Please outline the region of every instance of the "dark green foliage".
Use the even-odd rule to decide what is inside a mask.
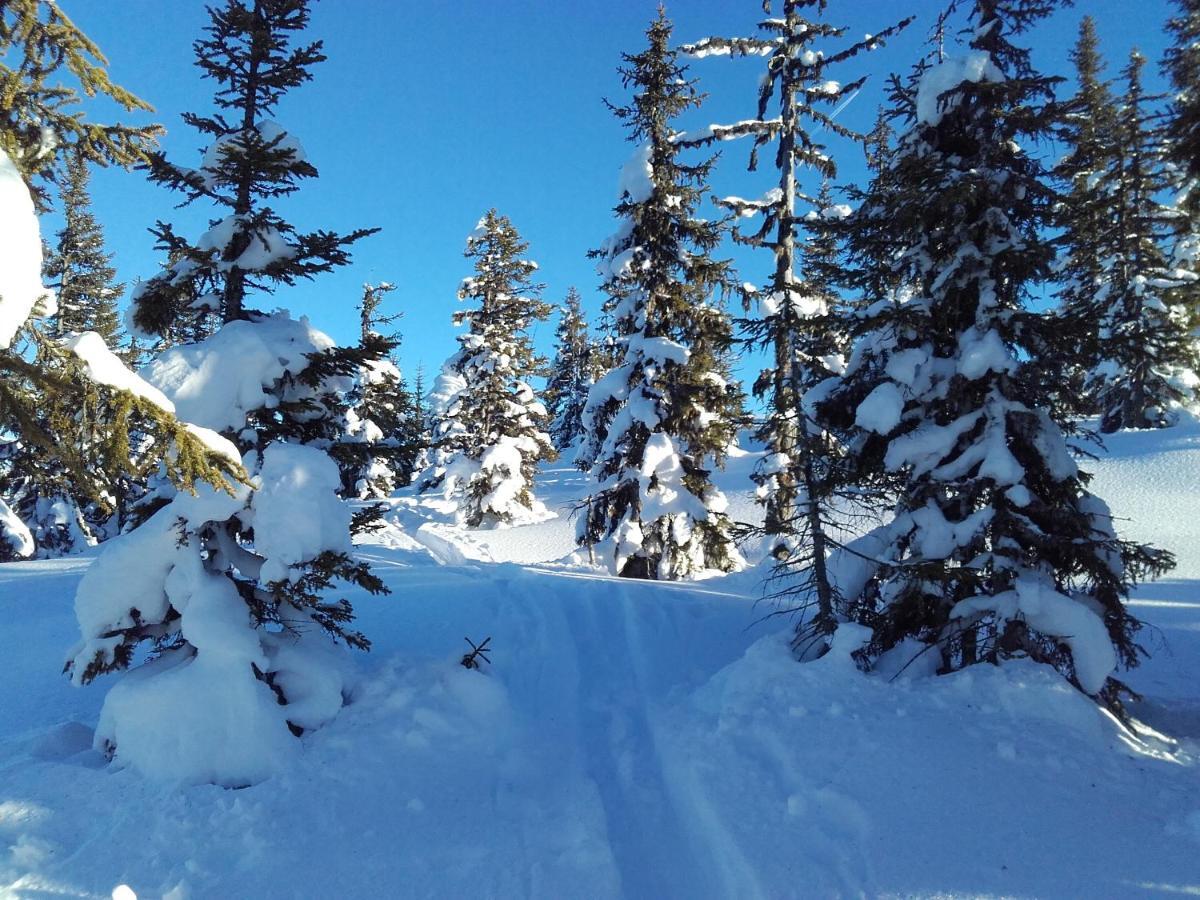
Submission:
[[[1173,270],[1163,246],[1175,222],[1175,214],[1158,201],[1168,185],[1158,160],[1159,137],[1146,110],[1140,74],[1144,61],[1135,53],[1124,73],[1129,88],[1118,106],[1099,74],[1103,67],[1092,22],[1085,17],[1073,55],[1080,88],[1063,112],[1059,136],[1069,150],[1055,171],[1068,188],[1058,208],[1063,231],[1060,241],[1066,251],[1058,272],[1061,279],[1058,342],[1044,351],[1064,359],[1067,377],[1061,384],[1062,404],[1078,414],[1099,414],[1101,432],[1112,432],[1122,428],[1163,427],[1175,422],[1178,404],[1190,402],[1195,384],[1195,355],[1183,295],[1190,280]]]
[[[217,84],[214,115],[185,114],[183,119],[211,142],[200,169],[177,166],[158,151],[149,155],[150,179],[184,195],[183,206],[201,199],[215,205],[222,215],[206,237],[190,243],[161,220],[153,229],[159,248],[173,260],[166,270],[138,286],[134,294],[134,323],[145,332],[166,337],[173,329],[193,327],[207,315],[227,322],[248,317],[247,293],[291,284],[350,262],[348,246],[377,229],[359,229],[345,236],[322,230],[303,234],[281,218],[269,204],[298,190],[301,182],[317,176],[317,171],[303,156],[293,138],[269,119],[284,93],[311,80],[310,68],[325,59],[320,41],[293,46],[293,39],[308,26],[308,0],[229,0],[212,10],[206,37],[194,43],[198,67]]]
[[[1172,292],[1172,302],[1189,310],[1193,326],[1200,324],[1200,0],[1175,0],[1178,12],[1167,22],[1167,32],[1173,39],[1165,54],[1163,69],[1173,88],[1162,132],[1162,151],[1170,168],[1168,177],[1178,196],[1176,204],[1178,214],[1174,222],[1173,263],[1191,275]]]
[[[683,112],[702,100],[670,46],[671,24],[661,12],[648,31],[649,47],[639,54],[625,54],[620,73],[633,96],[627,106],[611,107],[639,148],[628,169],[638,178],[615,209],[622,230],[594,255],[603,261],[605,306],[614,323],[616,365],[592,388],[584,415],[585,442],[579,455],[601,487],[587,502],[578,527],[578,542],[591,548],[603,541],[603,560],[623,577],[679,579],[707,569],[730,571],[739,563],[723,498],[710,482],[707,464],[721,464],[737,428],[732,412],[736,399],[718,372],[732,342],[730,323],[719,297],[732,288],[728,263],[710,258],[722,238],[722,225],[696,217],[713,159],[687,162],[672,123]]]
[[[969,25],[971,51],[987,53],[994,66],[977,81],[961,81],[936,98],[904,97],[910,126],[852,218],[847,258],[858,262],[857,284],[884,288],[856,317],[857,342],[844,375],[828,389],[818,411],[831,430],[851,436],[853,478],[865,484],[891,482],[898,492],[894,519],[876,532],[862,589],[845,598],[848,615],[869,626],[873,635],[859,655],[864,665],[911,640],[935,647],[941,672],[980,662],[1021,656],[1047,663],[1115,709],[1123,686],[1110,675],[1115,664],[1136,665],[1138,623],[1122,603],[1134,581],[1169,569],[1173,558],[1163,551],[1117,539],[1107,506],[1089,492],[1064,438],[1066,425],[1053,401],[1061,364],[1044,353],[1058,320],[1028,310],[1032,287],[1050,278],[1054,250],[1046,235],[1057,200],[1039,160],[1026,150],[1046,135],[1058,116],[1052,101],[1053,80],[1034,71],[1027,51],[1010,40],[1036,23],[1054,4],[975,0]]]
[[[0,463],[0,493],[30,510],[39,502],[66,497],[70,505],[105,518],[122,500],[126,485],[163,465],[166,476],[184,486],[203,479],[217,484],[236,467],[209,451],[170,414],[138,396],[95,383],[75,357],[31,320],[14,346],[0,351],[0,435],[4,435],[4,461]],[[65,184],[68,224],[62,236],[67,252],[77,243],[90,257],[77,271],[86,273],[93,262],[94,287],[112,286],[94,223],[86,222],[85,173],[87,164],[130,166],[142,159],[158,127],[131,127],[90,122],[77,107],[83,95],[105,97],[127,110],[144,110],[150,107],[109,80],[101,52],[54,4],[32,0],[7,0],[0,9],[0,148],[31,183],[36,200],[46,207],[50,183]],[[110,325],[105,300],[98,290],[92,295],[98,310],[83,323],[103,331]],[[63,534],[43,532],[44,539],[54,544]]]
[[[474,305],[453,314],[454,325],[466,325],[468,330],[457,338],[461,349],[446,363],[446,370],[461,383],[433,428],[435,458],[421,479],[421,491],[436,489],[459,499],[461,521],[472,527],[512,521],[514,516],[535,507],[532,487],[538,461],[556,456],[545,430],[548,415],[528,384],[528,379],[542,373],[545,361],[535,354],[529,330],[534,323],[546,319],[553,308],[540,297],[543,286],[532,280],[538,265],[523,256],[529,247],[508,219],[493,209],[486,214],[468,240],[464,255],[473,262],[474,274],[463,279],[458,298]]]
[[[72,332],[96,331],[109,347],[116,347],[120,339],[120,326],[117,305],[123,286],[115,282],[116,273],[111,264],[111,255],[105,252],[103,232],[92,213],[88,185],[89,174],[87,160],[77,153],[68,164],[68,180],[61,193],[64,227],[58,232],[56,242],[44,263],[45,281],[57,293],[57,312],[52,322],[52,333],[57,337]]]
[[[545,404],[550,421],[549,434],[556,449],[561,451],[571,446],[582,437],[583,429],[582,416],[589,388],[593,382],[592,348],[578,290],[571,286],[560,312],[560,319],[556,334],[556,350],[550,369],[551,373],[545,391]]]

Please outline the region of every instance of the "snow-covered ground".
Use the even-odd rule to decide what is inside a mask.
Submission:
[[[573,549],[569,507],[583,492],[582,476],[563,463],[547,466],[539,491],[560,517],[524,527],[466,534],[427,506],[402,497],[393,502],[394,527],[360,550],[394,591],[390,597],[351,596],[375,648],[357,660],[360,675],[350,703],[330,726],[303,737],[304,753],[279,776],[243,790],[161,784],[109,767],[90,745],[107,679],[77,690],[58,671],[77,636],[71,596],[91,556],[0,566],[0,897],[108,897],[121,884],[146,897],[739,897],[918,896],[1112,897],[1200,895],[1200,427],[1190,424],[1167,432],[1118,434],[1096,469],[1095,488],[1122,517],[1123,532],[1175,550],[1180,564],[1169,579],[1137,588],[1135,604],[1152,657],[1127,680],[1146,696],[1136,714],[1162,736],[1129,734],[1049,671],[1028,663],[976,668],[944,678],[863,676],[840,645],[817,663],[796,664],[786,650],[789,623],[764,602],[757,569],[689,585],[632,583],[556,562]],[[736,520],[755,515],[747,492],[750,457],[741,456],[720,477]],[[468,638],[491,638],[492,664],[481,673],[458,666]]]

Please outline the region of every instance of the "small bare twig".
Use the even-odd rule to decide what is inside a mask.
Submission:
[[[471,646],[472,650],[462,656],[460,663],[464,668],[479,670],[481,667],[480,660],[489,664],[491,663],[490,657],[487,655],[489,651],[490,635],[477,645],[468,638],[463,638]]]

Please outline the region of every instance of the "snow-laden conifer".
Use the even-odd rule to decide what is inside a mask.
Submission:
[[[1123,603],[1133,579],[1169,568],[1170,554],[1117,539],[1108,505],[1088,491],[1051,401],[1060,372],[1056,359],[1038,356],[1056,320],[1027,309],[1032,286],[1050,276],[1053,251],[1045,230],[1056,198],[1033,149],[1051,124],[1052,79],[1039,75],[1013,37],[1035,26],[1052,4],[975,0],[970,17],[969,44],[957,55],[920,70],[912,92],[900,92],[910,126],[851,221],[849,255],[881,271],[859,275],[861,284],[903,284],[903,293],[878,295],[858,320],[859,336],[843,375],[829,386],[818,409],[831,426],[855,435],[852,460],[862,481],[894,477],[899,491],[893,519],[870,536],[866,552],[849,560],[842,584],[850,612],[872,631],[858,655],[867,666],[891,651],[908,659],[931,652],[940,672],[1021,655],[1053,665],[1087,693],[1113,706],[1120,703],[1116,667],[1137,663],[1136,622]]]
[[[468,237],[465,256],[473,261],[474,273],[463,280],[457,296],[472,305],[453,314],[454,324],[468,327],[458,338],[460,349],[446,363],[440,380],[433,437],[434,458],[420,479],[421,491],[435,490],[455,504],[459,520],[472,527],[508,524],[546,515],[545,507],[534,497],[533,482],[539,460],[554,458],[554,449],[545,430],[549,417],[528,382],[540,372],[543,361],[534,353],[529,328],[548,317],[551,307],[540,298],[542,286],[532,280],[538,264],[524,257],[528,247],[508,218],[491,209]]]
[[[545,403],[550,420],[549,434],[556,449],[562,451],[575,445],[583,436],[582,415],[593,379],[592,343],[589,339],[587,323],[578,291],[571,286],[561,309],[556,335],[555,355],[551,363],[550,374],[545,391]]]
[[[1063,105],[1057,137],[1067,148],[1053,173],[1065,186],[1058,210],[1058,222],[1061,227],[1057,298],[1059,305],[1054,314],[1062,317],[1061,341],[1045,351],[1058,353],[1063,360],[1064,404],[1082,414],[1095,414],[1098,409],[1096,397],[1084,391],[1083,381],[1098,361],[1098,324],[1103,314],[1104,301],[1099,289],[1104,280],[1105,238],[1110,233],[1114,187],[1109,182],[1117,152],[1117,113],[1109,82],[1102,77],[1104,66],[1092,17],[1086,15],[1081,21],[1078,39],[1069,56],[1074,64],[1078,88],[1073,98]]]
[[[78,487],[56,451],[18,438],[0,443],[0,493],[33,534],[39,558],[58,556],[79,551],[104,539],[121,526],[119,512],[124,503],[130,483],[128,478],[120,478],[118,485],[106,485],[95,478]],[[116,281],[110,255],[105,252],[103,233],[92,213],[88,185],[88,162],[82,153],[73,154],[67,164],[66,180],[59,194],[64,222],[43,263],[45,285],[57,295],[56,314],[47,321],[46,335],[57,340],[71,333],[97,332],[109,346],[116,346],[120,337],[117,301],[122,289]],[[53,431],[52,414],[38,411],[36,424],[47,433]],[[67,374],[50,353],[40,355],[47,367]],[[71,439],[70,433],[54,435],[55,444]]]
[[[343,494],[361,499],[389,497],[396,488],[407,451],[403,444],[404,415],[409,402],[401,373],[395,361],[394,353],[400,342],[399,334],[384,333],[380,330],[398,320],[401,314],[384,315],[379,310],[389,293],[396,288],[393,284],[382,282],[376,285],[365,284],[359,306],[360,322],[360,349],[368,351],[381,341],[387,344],[386,355],[376,359],[373,354],[355,376],[356,384],[347,399],[345,436],[337,442],[332,452],[342,472]]]
[[[623,82],[634,93],[629,105],[613,108],[637,148],[621,175],[617,233],[595,252],[615,327],[616,365],[592,387],[582,419],[586,438],[578,453],[599,483],[579,516],[578,540],[618,575],[676,580],[711,570],[730,571],[740,564],[723,496],[710,481],[708,465],[719,464],[734,438],[729,386],[718,372],[720,358],[731,342],[730,323],[716,292],[729,288],[728,264],[708,255],[720,242],[721,226],[695,216],[712,161],[686,162],[672,121],[701,100],[670,44],[672,25],[661,11],[648,30],[649,48],[638,54],[624,55]]]
[[[224,323],[203,341],[176,345],[150,362],[143,371],[160,398],[245,476],[193,493],[162,491],[141,527],[111,542],[80,583],[75,604],[82,637],[66,664],[76,684],[135,664],[143,647],[150,659],[122,679],[106,698],[96,735],[98,747],[144,772],[180,779],[243,785],[264,778],[295,750],[292,735],[322,725],[339,711],[344,693],[343,667],[331,637],[365,649],[368,640],[353,629],[350,603],[327,596],[335,580],[380,593],[382,583],[351,553],[352,512],[339,497],[342,477],[329,452],[345,435],[347,399],[361,368],[388,352],[384,343],[342,348],[301,318],[254,312],[247,301],[259,291],[275,306],[279,289],[348,261],[347,245],[367,233],[298,232],[267,205],[317,174],[296,138],[268,117],[286,92],[310,79],[309,67],[323,59],[319,43],[294,44],[310,19],[306,0],[230,0],[211,10],[206,37],[195,44],[199,67],[217,83],[214,115],[184,117],[211,140],[198,169],[183,168],[153,154],[152,178],[216,207],[217,217],[203,236],[191,243],[160,222],[159,240],[175,261],[134,291],[131,324],[153,337],[208,315]]]
[[[769,550],[782,564],[778,574],[803,572],[802,592],[811,592],[816,614],[803,616],[804,644],[818,650],[835,626],[835,589],[826,570],[832,499],[837,487],[837,443],[804,413],[806,393],[840,370],[845,343],[835,286],[837,246],[833,225],[849,213],[849,207],[835,202],[829,183],[837,174],[837,164],[823,141],[825,134],[862,141],[863,137],[836,122],[835,116],[862,88],[864,76],[845,83],[830,78],[845,61],[880,46],[910,20],[827,52],[826,47],[845,34],[846,29],[822,20],[825,0],[783,0],[780,17],[760,21],[761,37],[710,37],[682,48],[693,56],[763,57],[767,68],[758,90],[756,117],[683,137],[686,142],[702,144],[742,137],[754,138],[748,168],[757,169],[760,149],[774,145],[772,159],[776,183],[760,198],[725,197],[718,202],[740,218],[763,217],[755,231],[733,230],[737,242],[773,251],[774,271],[764,288],[748,290],[747,311],[757,313],[739,323],[748,343],[765,352],[770,362],[755,382],[754,393],[765,400],[766,415],[756,432],[766,451],[753,475],[765,513],[763,530],[771,539]]]
[[[1174,208],[1176,212],[1171,262],[1179,269],[1184,281],[1175,292],[1176,301],[1190,310],[1194,323],[1200,320],[1200,0],[1175,0],[1177,10],[1167,23],[1167,31],[1173,40],[1163,59],[1163,69],[1170,82],[1172,90],[1163,129],[1163,151],[1170,168],[1169,179],[1175,191]]]
[[[165,476],[186,483],[203,478],[218,479],[227,465],[142,389],[144,385],[120,364],[95,332],[67,335],[57,326],[56,292],[42,283],[43,247],[37,213],[48,208],[52,185],[65,186],[65,226],[49,266],[64,298],[62,314],[74,329],[110,330],[114,287],[97,228],[86,209],[86,166],[92,164],[132,166],[141,161],[157,126],[134,127],[95,123],[78,107],[82,95],[105,97],[126,110],[146,110],[149,106],[110,80],[102,54],[57,5],[36,0],[14,0],[0,5],[0,245],[0,494],[33,525],[43,555],[77,548],[92,540],[83,510],[104,522],[119,501],[121,483],[163,463]]]
[[[1158,137],[1145,108],[1140,74],[1145,60],[1135,51],[1124,73],[1128,86],[1113,126],[1111,160],[1095,189],[1108,197],[1107,221],[1096,242],[1101,256],[1099,276],[1092,280],[1091,308],[1094,312],[1096,361],[1085,379],[1084,391],[1095,398],[1102,433],[1124,428],[1163,427],[1175,422],[1180,406],[1192,403],[1197,385],[1195,346],[1182,293],[1193,281],[1193,274],[1173,267],[1163,246],[1173,219],[1172,212],[1157,199],[1167,186],[1157,156]]]

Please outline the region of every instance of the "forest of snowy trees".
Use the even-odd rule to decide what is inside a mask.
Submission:
[[[864,629],[859,667],[925,655],[938,673],[1016,657],[1044,663],[1119,716],[1126,693],[1119,671],[1139,663],[1141,624],[1124,603],[1133,585],[1171,570],[1174,551],[1120,539],[1107,503],[1089,490],[1088,443],[1122,429],[1170,429],[1195,407],[1200,386],[1200,1],[1176,0],[1165,58],[1108,62],[1083,4],[1070,73],[1039,72],[1027,48],[1057,0],[957,0],[946,10],[922,59],[898,59],[873,132],[856,134],[836,114],[864,83],[855,64],[912,25],[880,3],[879,31],[855,41],[818,0],[741,3],[746,35],[681,40],[663,8],[615,65],[609,108],[628,140],[609,233],[577,235],[597,269],[596,283],[551,297],[539,281],[538,250],[486,196],[466,244],[459,296],[435,299],[457,330],[458,349],[430,381],[401,367],[404,285],[379,280],[325,302],[358,309],[358,342],[339,346],[315,320],[288,314],[290,289],[354,263],[358,243],[378,239],[370,222],[346,233],[283,218],[279,203],[319,177],[296,131],[274,119],[282,100],[320,77],[324,45],[310,30],[310,0],[217,0],[194,54],[212,102],[182,116],[203,152],[172,160],[156,145],[157,129],[93,121],[96,95],[132,112],[148,105],[108,79],[105,59],[58,3],[0,0],[0,562],[67,555],[103,544],[74,597],[80,637],[65,665],[77,685],[126,669],[106,698],[96,739],[148,771],[165,755],[186,753],[200,777],[227,785],[260,781],[304,733],[330,722],[344,703],[342,648],[369,648],[345,591],[387,589],[353,547],[399,490],[440,502],[465,529],[509,528],[555,515],[538,497],[540,467],[556,459],[587,472],[589,490],[574,510],[579,559],[615,577],[680,581],[734,572],[762,554],[771,593],[794,620],[797,659],[822,657],[841,625]],[[129,286],[119,282],[88,192],[94,166],[126,167],[163,189],[151,226],[162,266]],[[678,122],[733,65],[762,73],[740,121],[687,131]],[[761,451],[752,477],[762,521],[736,522],[712,476],[739,445]],[[868,161],[868,180],[843,182],[832,139]],[[747,162],[760,197],[729,196],[721,182]],[[1158,64],[1172,89],[1163,97],[1145,91],[1144,69]],[[199,212],[209,224],[198,231],[170,221],[176,204]],[[541,356],[533,340],[539,322],[556,328],[553,355]],[[43,223],[52,208],[64,223],[54,234]],[[732,246],[751,248],[735,272]]]

